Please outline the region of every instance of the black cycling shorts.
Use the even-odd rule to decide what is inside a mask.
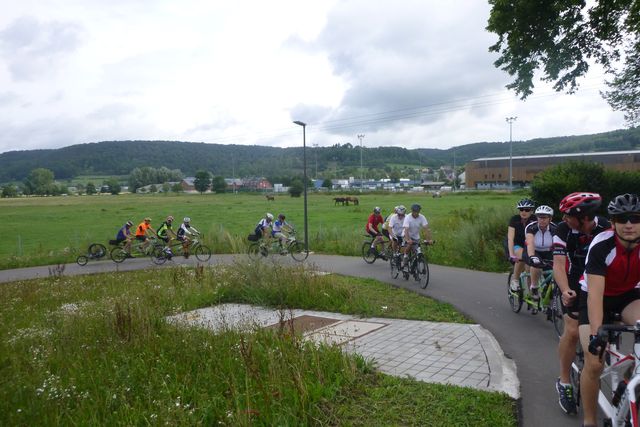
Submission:
[[[574,319],[578,319],[578,314],[580,310],[580,302],[583,297],[581,296],[582,291],[578,280],[573,280],[570,276],[568,279],[570,289],[576,293],[576,297],[570,306],[565,306],[564,301],[562,304],[562,308],[563,314],[567,314]],[[584,297],[586,299],[586,292]]]
[[[374,238],[376,238],[378,235],[378,233],[373,232],[369,230],[367,230],[367,233]]]
[[[141,241],[146,241],[147,239],[147,237],[145,236],[135,236],[135,239]]]
[[[624,309],[631,303],[636,300],[640,299],[640,289],[635,288],[620,295],[612,296],[603,296],[603,324],[609,324],[614,322],[614,314],[621,314]],[[589,324],[587,299],[588,293],[581,290],[578,324],[583,325]]]

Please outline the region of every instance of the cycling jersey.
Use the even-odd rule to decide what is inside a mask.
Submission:
[[[640,287],[640,244],[629,250],[623,246],[615,234],[614,230],[608,230],[597,235],[591,244],[586,259],[585,276],[581,281],[581,289],[588,292],[588,276],[591,274],[605,277],[604,296],[615,296],[623,294],[636,288]]]
[[[146,223],[147,222],[142,222],[137,226],[136,233],[136,237],[145,237],[148,229],[151,228],[151,225]]]
[[[525,228],[528,224],[536,221],[535,215],[531,215],[528,219],[524,220],[518,215],[514,215],[510,220],[508,226],[514,228],[515,232],[514,237],[514,246],[518,246],[525,247]]]
[[[172,228],[172,224],[165,221],[161,225],[157,230],[156,233],[159,237],[163,238],[167,236],[168,230],[169,232]]]
[[[610,223],[602,217],[596,216],[594,219],[595,224],[593,229],[589,235],[570,228],[566,222],[561,222],[556,229],[556,233],[553,237],[553,254],[567,257],[569,261],[568,276],[570,286],[573,284],[577,284],[584,271],[585,261],[589,246],[594,237],[611,227]]]
[[[116,239],[118,241],[123,241],[127,239],[131,234],[131,231],[126,225],[122,227],[117,234]]]
[[[272,226],[272,235],[274,236],[277,234],[275,233],[280,233],[282,232],[282,228],[289,225],[286,221],[280,221],[279,219],[275,221]]]
[[[545,252],[550,251],[553,245],[553,235],[556,233],[557,225],[551,222],[545,231],[542,231],[539,226],[539,223],[536,221],[528,224],[525,228],[525,234],[532,234],[534,237],[534,247],[535,251]]]
[[[185,235],[191,235],[196,233],[190,229],[192,228],[190,224],[188,224],[182,223],[176,234],[178,238],[183,239],[187,236]],[[195,230],[195,229],[196,228],[192,229]]]
[[[397,214],[392,214],[389,220],[389,229],[392,230],[393,234],[397,237],[401,237],[403,232],[403,227],[405,215],[401,216]]]
[[[405,215],[403,226],[403,232],[402,236],[406,241],[407,237],[406,235],[408,231],[408,234],[410,239],[414,241],[420,240],[420,230],[428,225],[428,221],[426,219],[424,215],[420,214],[416,217],[412,215]]]
[[[368,219],[367,224],[365,228],[366,232],[370,233],[372,231],[370,230],[375,230],[376,233],[380,233],[378,226],[384,223],[384,220],[381,214],[371,214]]]

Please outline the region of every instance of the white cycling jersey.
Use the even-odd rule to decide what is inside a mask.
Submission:
[[[414,240],[420,240],[420,230],[423,228],[428,226],[428,222],[424,215],[420,214],[416,217],[410,214],[405,216],[403,224],[403,232],[402,236],[405,240],[407,237],[406,235],[408,231],[409,239]]]
[[[392,214],[389,220],[389,228],[394,236],[396,236],[401,237],[403,232],[403,226],[406,215],[400,216],[397,214]]]

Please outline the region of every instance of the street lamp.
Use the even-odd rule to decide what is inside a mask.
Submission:
[[[506,120],[509,124],[510,133],[510,137],[509,142],[510,140],[509,162],[509,190],[511,191],[513,190],[512,181],[512,128],[512,124],[517,118],[517,116],[513,116],[511,117],[507,117]]]
[[[302,126],[303,130],[303,174],[304,180],[303,184],[304,192],[304,237],[305,252],[308,253],[309,252],[308,245],[308,231],[307,208],[307,184],[306,161],[306,123],[299,121],[293,121],[293,123],[297,125]]]
[[[361,191],[362,193],[364,183],[364,179],[363,158],[363,145],[362,141],[365,135],[363,134],[358,134],[357,137],[359,138],[360,142],[360,160],[361,180]]]

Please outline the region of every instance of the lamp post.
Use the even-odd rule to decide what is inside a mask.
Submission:
[[[304,178],[303,187],[304,191],[303,195],[304,199],[304,238],[305,252],[308,253],[309,252],[308,245],[308,231],[307,208],[307,184],[306,161],[306,123],[299,121],[294,121],[293,123],[303,127],[303,180]]]
[[[317,144],[312,144],[314,148],[315,160],[315,179],[318,179],[318,171],[317,154],[318,144],[316,143]]]
[[[509,124],[510,133],[510,137],[509,142],[510,140],[509,161],[509,191],[513,191],[512,180],[512,124],[517,118],[517,116],[513,116],[511,117],[507,117],[506,120]]]
[[[364,184],[364,180],[363,159],[363,145],[362,141],[365,135],[363,134],[358,134],[357,137],[359,138],[360,142],[360,161],[361,181],[361,192],[362,192]]]

